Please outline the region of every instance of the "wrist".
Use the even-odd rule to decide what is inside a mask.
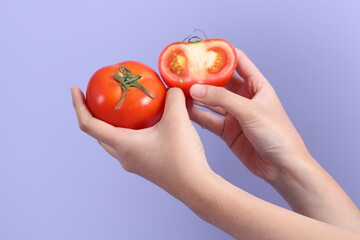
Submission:
[[[192,173],[190,172],[186,174],[188,176],[184,176],[176,180],[173,180],[171,184],[167,184],[165,187],[161,187],[180,201],[186,205],[193,211],[199,215],[204,209],[205,205],[205,201],[207,201],[213,190],[211,189],[216,185],[217,185],[220,178],[210,167],[208,169],[204,169]]]
[[[321,166],[310,154],[306,157],[292,159],[298,163],[289,168],[283,168],[277,176],[278,177],[269,183],[282,195],[294,211],[306,216],[343,228],[354,231],[358,231],[360,224],[360,215],[357,207],[347,195],[344,191],[336,182]]]
[[[328,188],[328,183],[331,177],[326,172],[310,154],[300,155],[292,158],[290,165],[280,169],[275,179],[269,182],[287,202],[294,211],[303,214],[307,216],[311,216],[311,212],[313,212],[320,208],[329,196],[323,192],[331,192]]]
[[[314,172],[319,171],[319,165],[315,159],[311,155],[309,152],[303,152],[305,153],[293,154],[291,158],[286,159],[286,164],[279,166],[277,173],[273,178],[267,182],[280,192],[286,190],[286,188],[295,187],[295,186],[300,187],[306,187],[311,177],[314,176]]]
[[[158,177],[146,178],[165,190],[175,197],[180,200],[187,196],[191,193],[195,192],[208,182],[215,174],[207,163],[205,158],[202,162],[198,159],[191,159],[192,164],[182,164],[181,166],[177,166],[173,165],[170,169],[166,168],[162,169],[161,173],[156,175]],[[198,164],[193,164],[198,160]]]

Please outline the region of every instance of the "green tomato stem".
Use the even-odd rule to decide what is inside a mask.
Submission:
[[[142,91],[149,97],[152,99],[155,99],[150,94],[142,85],[138,83],[142,76],[140,75],[133,75],[130,71],[126,66],[119,66],[118,69],[121,74],[122,75],[116,74],[114,74],[114,79],[120,84],[122,91],[122,97],[120,101],[115,107],[115,109],[119,109],[121,104],[124,102],[126,96],[126,92],[132,87],[134,87],[138,88]]]

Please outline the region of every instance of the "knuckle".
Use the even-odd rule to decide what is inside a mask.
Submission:
[[[264,117],[263,114],[264,114],[262,110],[255,104],[252,104],[250,103],[246,116],[244,120],[247,123],[253,122],[257,122],[261,121]]]
[[[224,88],[220,87],[217,87],[215,98],[217,102],[221,102],[224,101],[224,100],[227,96],[227,92]]]
[[[203,121],[205,122],[200,122],[199,125],[202,129],[207,129],[206,125],[207,127],[207,120]]]
[[[259,109],[255,106],[251,106],[250,111],[249,109],[248,115],[252,117],[253,118],[258,118],[260,114],[259,111]]]
[[[135,170],[133,166],[126,161],[122,161],[121,164],[124,170],[130,173],[135,173]]]
[[[89,127],[90,123],[89,125],[90,120],[88,119],[84,120],[80,120],[79,123],[79,127],[82,131],[87,133],[88,132],[90,128]]]
[[[135,157],[134,159],[134,152],[138,151],[136,150],[131,147],[126,147],[122,146],[120,150],[120,146],[118,146],[114,148],[119,154],[119,161],[124,170],[131,173],[135,173],[136,170],[135,163],[137,161],[133,160],[137,158]]]
[[[84,123],[80,122],[79,124],[79,128],[84,132],[87,132],[87,128]]]
[[[213,122],[211,118],[210,117],[206,118],[206,119],[202,127],[202,128],[210,130],[209,129],[209,128],[212,124]]]

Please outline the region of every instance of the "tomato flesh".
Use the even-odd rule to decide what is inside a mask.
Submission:
[[[216,54],[215,58],[212,62],[212,65],[208,67],[208,71],[213,74],[220,72],[225,66],[226,64],[226,55],[224,51],[220,48],[214,48],[209,50],[210,53],[214,53]]]
[[[189,96],[189,90],[192,85],[196,83],[208,84],[218,86],[224,86],[230,79],[235,69],[237,57],[236,52],[232,45],[226,41],[221,39],[209,39],[193,43],[179,42],[171,44],[164,49],[160,55],[158,64],[160,73],[165,83],[170,87],[178,87],[182,88],[187,96]]]
[[[187,68],[188,60],[184,53],[181,51],[176,51],[170,56],[169,57],[169,67],[171,72],[179,76],[184,75],[185,72]]]

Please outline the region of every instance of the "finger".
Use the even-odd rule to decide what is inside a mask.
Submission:
[[[244,84],[244,80],[237,74],[235,72],[229,82],[225,85],[225,88],[231,91],[236,93],[240,92],[240,91]]]
[[[198,101],[193,101],[193,104],[203,107],[204,107],[220,115],[225,116],[227,113],[225,109],[224,111],[224,109],[220,107],[216,107],[205,105],[205,104]]]
[[[116,133],[116,128],[111,125],[104,122],[93,117],[89,111],[85,103],[85,99],[84,95],[78,87],[72,87],[71,89],[73,105],[75,109],[78,120],[79,126],[81,130],[98,140],[111,146],[114,144],[114,140],[117,138]]]
[[[189,119],[187,111],[185,98],[184,94],[182,90],[178,88],[171,88],[167,90],[167,93],[165,105],[162,121],[166,121],[169,119],[173,120],[176,119],[182,119],[186,118]]]
[[[214,115],[210,112],[204,111],[194,106],[189,109],[189,113],[190,119],[198,124],[203,128],[207,129],[215,134],[219,136],[221,136],[223,130],[224,124],[224,119]]]
[[[241,77],[246,81],[249,81],[256,85],[260,83],[262,83],[267,82],[266,78],[263,75],[255,65],[247,56],[244,52],[238,49],[236,49],[237,54],[238,58],[238,62],[237,65],[236,70]]]
[[[218,87],[206,85],[195,84],[191,87],[190,92],[191,95],[195,101],[198,101],[206,105],[216,107],[221,107],[232,115],[237,118],[240,124],[248,119],[253,112],[253,105],[251,102],[251,100],[236,94],[222,87]]]
[[[98,140],[98,143],[104,148],[107,153],[108,153],[113,157],[117,159],[118,159],[119,156],[115,149],[113,148],[109,145],[102,142]]]

